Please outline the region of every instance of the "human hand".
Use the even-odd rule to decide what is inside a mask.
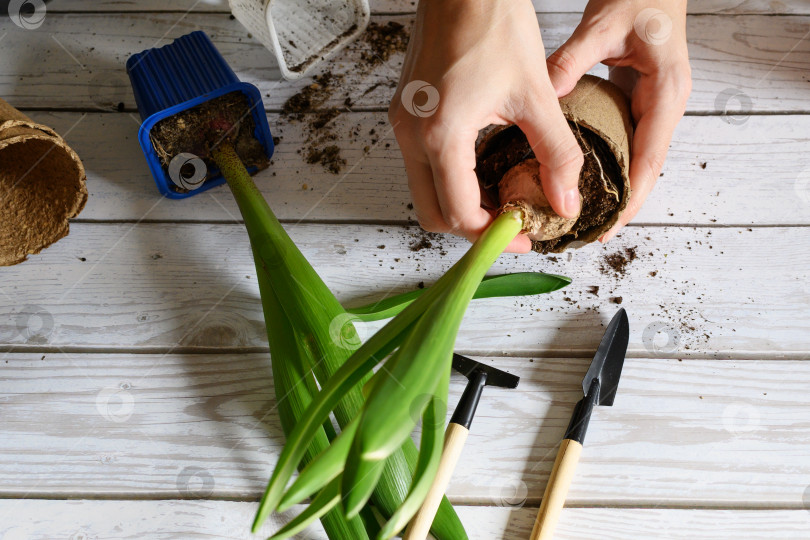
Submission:
[[[479,130],[491,124],[517,124],[526,135],[539,162],[544,191],[553,209],[563,217],[575,217],[579,212],[580,202],[578,180],[583,161],[582,153],[560,109],[556,93],[549,80],[544,59],[545,53],[534,9],[530,0],[511,0],[507,2],[481,2],[477,0],[422,0],[419,4],[416,23],[411,37],[398,88],[389,109],[389,118],[402,151],[417,219],[424,229],[435,232],[449,232],[475,240],[492,220],[492,215],[481,207],[481,195],[475,171],[475,143]],[[506,250],[516,252],[528,252],[532,245],[527,235],[519,235]]]
[[[691,77],[686,40],[686,0],[589,0],[581,22],[569,40],[550,56],[547,61],[550,78],[559,97],[567,95],[586,72],[600,62],[612,67],[610,78],[630,94],[632,114],[636,125],[631,148],[630,173],[631,196],[628,205],[616,225],[601,237],[600,241],[607,242],[636,215],[655,184],[663,166],[674,129],[683,115],[691,88]]]

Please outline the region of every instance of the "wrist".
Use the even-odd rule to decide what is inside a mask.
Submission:
[[[441,10],[446,13],[453,14],[455,18],[462,14],[484,14],[507,13],[517,8],[524,9],[529,6],[534,13],[533,0],[419,0],[417,10],[427,8],[432,11]]]

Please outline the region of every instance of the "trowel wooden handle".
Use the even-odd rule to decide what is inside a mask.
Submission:
[[[563,439],[555,461],[530,538],[530,540],[551,540],[562,509],[582,451],[582,446],[579,442],[569,439]]]
[[[447,427],[443,449],[438,471],[430,490],[420,509],[411,522],[404,536],[404,540],[422,540],[426,539],[461,453],[470,430],[456,423],[450,423]]]

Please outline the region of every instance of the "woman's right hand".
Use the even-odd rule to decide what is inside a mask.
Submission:
[[[583,161],[582,153],[561,111],[556,93],[549,80],[540,30],[531,0],[488,2],[479,0],[421,0],[398,88],[389,110],[389,117],[403,155],[417,219],[424,229],[435,232],[450,232],[474,241],[494,218],[481,205],[481,195],[475,172],[475,143],[479,130],[491,124],[517,124],[526,135],[539,162],[544,191],[553,209],[563,217],[574,217],[579,213],[580,199],[577,185]],[[508,247],[511,252],[527,252],[532,246],[527,236],[521,234]]]

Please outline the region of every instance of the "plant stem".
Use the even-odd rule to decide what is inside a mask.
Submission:
[[[434,395],[445,370],[449,372],[456,336],[464,314],[479,284],[487,271],[506,247],[522,228],[522,213],[515,211],[501,214],[464,255],[436,285],[439,295],[419,318],[396,353],[386,366],[386,375],[375,381],[364,406],[362,419],[344,470],[342,488],[344,508],[348,517],[356,515],[370,495],[376,481],[377,463],[389,455],[408,438],[416,424],[416,420],[428,402],[424,401],[419,409],[415,400]],[[433,291],[429,291],[410,306],[415,306],[430,296]],[[389,326],[408,312],[408,308],[390,322]],[[446,403],[447,395],[438,397]],[[439,287],[446,278],[451,281]]]
[[[307,366],[313,370],[320,386],[325,387],[361,343],[351,322],[355,318],[346,312],[287,234],[272,212],[233,148],[230,144],[223,144],[211,151],[212,155],[233,193],[243,217],[253,247],[257,271],[265,275],[295,333],[302,357],[308,360]],[[372,346],[366,348],[366,358],[375,357],[366,370],[352,372],[337,394],[317,426],[308,425],[306,414],[288,436],[285,448],[303,446],[304,453],[293,452],[294,458],[282,452],[259,508],[252,528],[255,532],[276,504],[283,488],[302,458],[312,437],[327,424],[331,411],[343,429],[358,413],[365,402],[360,387],[369,379],[371,368],[400,344],[406,323],[402,328],[376,335],[377,339]],[[412,441],[407,440],[401,449],[391,455],[383,468],[383,479],[374,490],[373,501],[383,515],[391,515],[405,498],[410,480],[412,456],[417,451]],[[445,500],[432,530],[439,540],[467,538],[457,514]],[[295,439],[304,423],[306,434],[303,440]]]

